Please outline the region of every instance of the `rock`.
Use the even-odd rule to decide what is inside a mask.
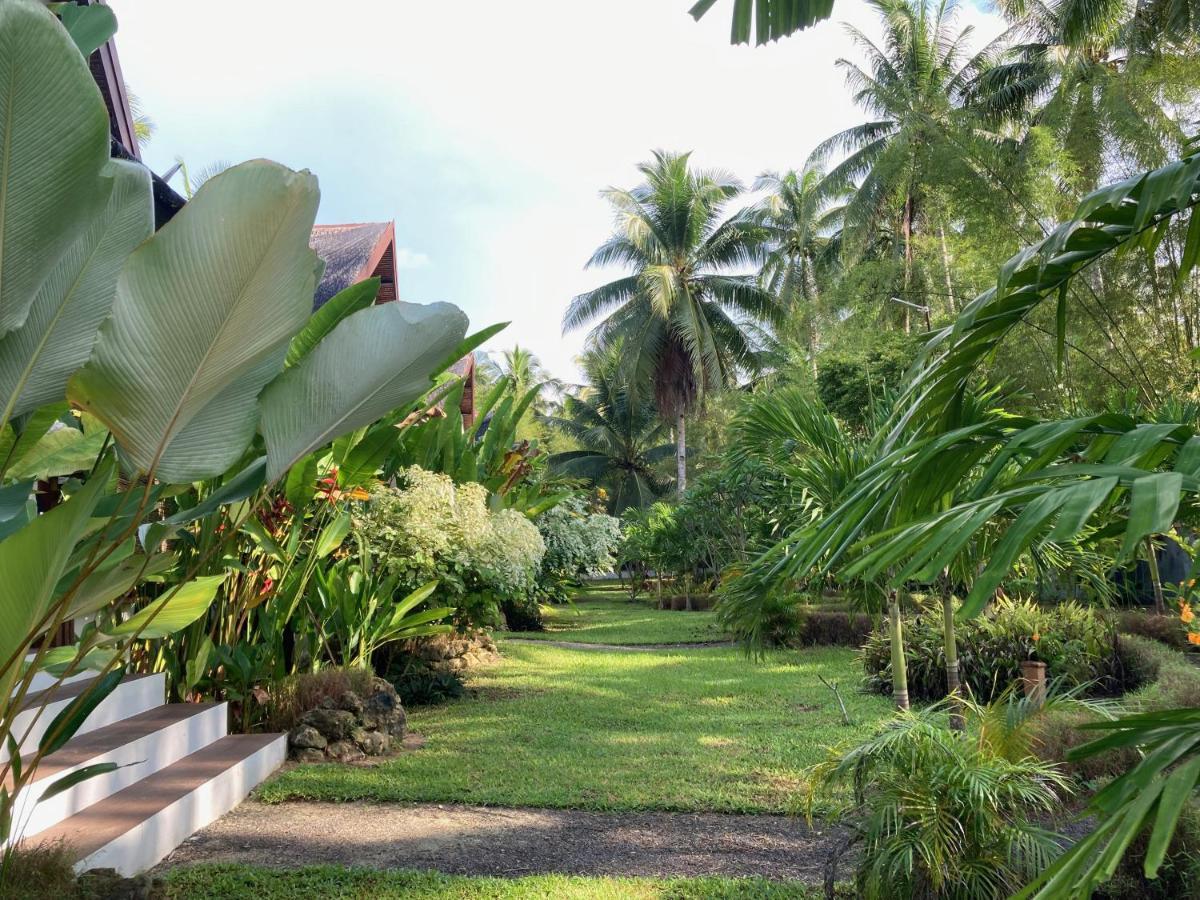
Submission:
[[[386,754],[391,748],[392,739],[390,735],[377,731],[364,731],[361,740],[355,742],[367,756],[380,756]]]
[[[325,752],[329,758],[343,763],[353,762],[361,760],[365,758],[365,753],[351,741],[338,741],[331,744],[327,747]]]
[[[296,761],[303,763],[320,763],[328,761],[325,750],[313,748],[294,749],[292,754]]]
[[[290,731],[289,738],[290,746],[298,750],[311,749],[322,750],[327,746],[328,742],[321,732],[311,725],[300,725]]]
[[[363,701],[354,691],[346,690],[337,701],[337,708],[352,713],[356,716],[360,716],[363,711]]]
[[[355,714],[346,710],[332,709],[322,706],[304,714],[300,720],[300,724],[309,726],[315,729],[330,743],[346,739],[357,723],[357,718]]]

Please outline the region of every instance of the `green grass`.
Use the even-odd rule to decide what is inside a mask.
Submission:
[[[515,632],[506,636],[538,640],[557,640],[590,643],[636,645],[678,643],[717,642],[724,639],[711,611],[682,611],[660,610],[644,602],[631,603],[621,599],[588,599],[577,599],[573,605],[546,607],[544,618],[546,630],[542,632]]]
[[[824,746],[865,735],[891,711],[887,699],[854,693],[862,673],[852,651],[836,647],[772,653],[757,664],[735,648],[637,652],[571,650],[533,644],[506,644],[505,661],[472,677],[474,696],[442,707],[411,710],[409,727],[427,738],[427,745],[371,768],[325,765],[299,766],[262,785],[259,796],[268,803],[291,799],[456,802],[495,805],[622,810],[641,809],[746,812],[791,812],[804,793],[804,770],[823,756]],[[818,681],[818,674],[840,683],[856,727],[843,727],[833,695]]]
[[[256,900],[293,900],[298,897],[318,897],[324,900],[399,900],[619,900],[693,900],[816,900],[823,895],[820,889],[795,882],[771,882],[759,879],[703,878],[680,879],[609,878],[550,875],[513,879],[449,876],[431,872],[381,871],[335,867],[315,867],[296,870],[272,870],[238,865],[208,865],[172,870],[166,874],[169,900],[232,900],[252,897]]]

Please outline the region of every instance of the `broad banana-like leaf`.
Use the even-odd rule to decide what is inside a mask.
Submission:
[[[153,212],[149,172],[143,166],[113,159],[104,174],[111,187],[107,206],[61,257],[36,296],[24,325],[0,339],[0,411],[0,422],[63,398],[69,377],[88,361],[98,330],[112,308],[118,274],[128,255],[153,233]]]
[[[111,466],[106,464],[69,500],[35,519],[0,543],[0,569],[4,578],[4,588],[0,593],[0,664],[19,655],[25,642],[49,610],[51,599],[76,543],[87,527],[96,505],[112,474]],[[0,696],[9,697],[19,667],[11,666],[0,678]]]
[[[307,245],[319,198],[315,176],[260,159],[236,166],[210,179],[172,221],[131,255],[119,277],[112,317],[103,325],[90,361],[68,383],[68,398],[97,416],[111,429],[128,467],[166,482],[189,482],[220,475],[237,461],[253,436],[257,422],[256,395],[280,369],[291,338],[303,327],[311,312],[316,256]]]
[[[755,44],[761,45],[775,41],[827,19],[831,15],[834,0],[733,0],[731,42],[735,44],[748,44],[753,32]],[[717,0],[700,0],[689,10],[692,17],[699,20],[716,4]]]
[[[94,573],[82,582],[72,596],[67,618],[73,619],[94,614],[126,594],[136,585],[150,577],[164,573],[178,563],[178,559],[171,554],[160,554],[149,558],[141,554],[128,557],[113,565]]]
[[[30,0],[0,1],[0,336],[23,325],[37,292],[62,255],[104,204],[106,184],[99,176],[109,157],[108,116],[100,92],[81,54],[54,16],[41,4]]]
[[[207,611],[226,576],[217,575],[196,578],[173,589],[162,600],[155,600],[120,624],[107,630],[100,642],[107,643],[129,638],[152,639],[165,637],[189,626]]]
[[[103,5],[80,6],[73,3],[61,5],[59,12],[63,24],[84,58],[88,57],[115,34],[117,29],[117,21],[112,9]]]
[[[82,430],[59,424],[46,433],[32,448],[10,467],[9,473],[19,478],[33,478],[40,479],[71,474],[91,469],[102,450],[108,434],[107,430],[92,417],[86,416],[85,429]]]
[[[165,525],[183,525],[214,513],[223,506],[239,502],[246,499],[265,484],[266,457],[259,457],[196,506],[181,510],[164,520]]]
[[[264,391],[260,399],[263,432],[268,451],[268,480],[277,480],[298,460],[342,434],[366,425],[421,396],[431,385],[435,369],[466,334],[467,316],[450,304],[417,305],[397,301],[361,310],[341,322],[305,359],[276,378]]]

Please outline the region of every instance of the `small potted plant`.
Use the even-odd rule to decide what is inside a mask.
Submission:
[[[1031,637],[1031,643],[1027,658],[1020,662],[1022,683],[1025,695],[1035,704],[1040,704],[1045,700],[1047,687],[1046,672],[1046,663],[1037,658],[1037,648],[1042,636],[1035,630]]]

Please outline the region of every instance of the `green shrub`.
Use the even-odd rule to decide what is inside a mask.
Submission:
[[[546,548],[538,528],[523,514],[513,509],[489,510],[489,493],[483,485],[471,482],[456,485],[450,477],[413,466],[399,474],[399,488],[381,486],[373,492],[369,505],[356,519],[356,527],[366,536],[372,554],[410,590],[435,579],[439,582],[436,603],[455,607],[457,624],[466,627],[498,625],[499,605],[505,600],[521,602],[534,597],[537,576]]]
[[[1188,650],[1187,631],[1181,625],[1177,615],[1159,615],[1151,611],[1141,610],[1123,610],[1118,615],[1118,627],[1121,633],[1141,636],[1159,642],[1177,650]]]
[[[1029,601],[998,602],[990,612],[958,624],[957,641],[961,680],[978,702],[989,702],[1020,678],[1020,662],[1034,658],[1046,662],[1048,676],[1067,688],[1089,685],[1089,695],[1119,694],[1129,684],[1120,661],[1115,628],[1105,615],[1075,602],[1043,607]],[[939,611],[905,617],[904,634],[910,697],[916,700],[936,700],[946,695],[943,622]],[[862,651],[869,689],[885,694],[891,690],[890,648],[886,629],[878,629],[869,636]]]
[[[405,707],[438,705],[462,697],[465,693],[464,683],[457,673],[445,671],[437,671],[424,667],[414,667],[395,679],[393,683]]]

